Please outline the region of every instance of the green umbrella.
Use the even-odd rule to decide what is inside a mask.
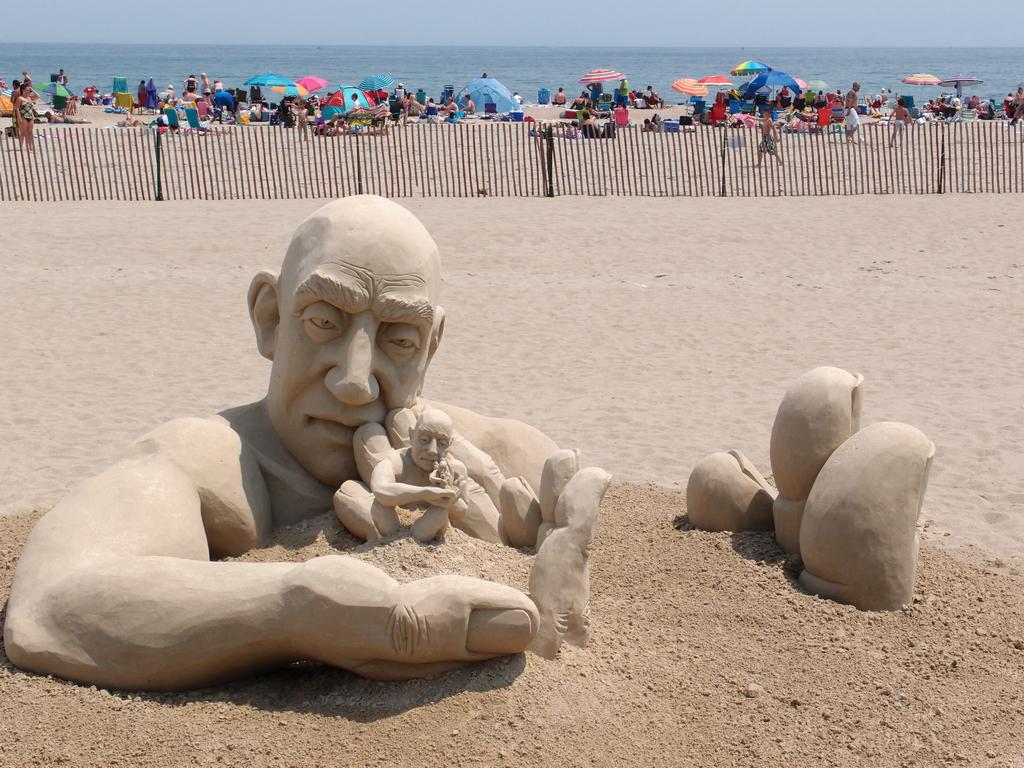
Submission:
[[[48,82],[43,86],[35,89],[41,93],[65,98],[69,98],[73,95],[64,85],[54,82]]]

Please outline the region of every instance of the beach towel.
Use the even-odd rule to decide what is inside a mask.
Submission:
[[[10,97],[0,95],[0,117],[10,117],[13,113],[13,103]]]
[[[860,126],[859,116],[856,109],[851,108],[847,110],[847,113],[845,119],[846,126],[849,131],[857,128]]]

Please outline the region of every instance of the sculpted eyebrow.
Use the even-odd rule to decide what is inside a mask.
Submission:
[[[361,285],[351,285],[338,280],[333,277],[314,272],[296,288],[295,313],[300,312],[307,306],[318,301],[325,301],[348,313],[355,314],[368,308],[370,301],[369,292]]]
[[[430,302],[424,299],[418,300],[411,300],[398,296],[383,294],[376,297],[373,307],[374,314],[383,322],[418,324],[432,327],[434,315],[434,309]]]

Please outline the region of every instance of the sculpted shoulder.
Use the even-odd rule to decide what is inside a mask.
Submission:
[[[161,425],[140,439],[130,450],[130,455],[154,455],[170,460],[195,484],[201,502],[203,522],[212,556],[238,555],[264,543],[271,530],[271,506],[266,486],[255,451],[225,419],[219,416],[204,418],[178,418]]]

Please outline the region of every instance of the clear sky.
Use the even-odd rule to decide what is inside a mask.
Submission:
[[[725,2],[673,0],[562,2],[555,0],[376,0],[302,0],[290,3],[273,0],[179,0],[161,4],[146,0],[38,0],[18,5],[25,14],[15,36],[10,33],[14,4],[12,0],[1,37],[12,42],[49,42],[278,43],[400,45],[421,43],[445,45],[696,46],[828,47],[837,46],[1024,46],[1024,0],[871,0],[802,2],[797,0],[729,0]]]

